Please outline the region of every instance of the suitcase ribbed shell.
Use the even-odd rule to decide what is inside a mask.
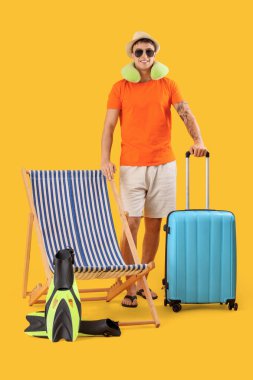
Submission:
[[[186,210],[184,211],[175,211],[169,214],[167,221],[168,232],[166,242],[166,279],[169,286],[166,292],[166,297],[168,301],[173,300],[179,300],[183,303],[203,303],[226,302],[227,299],[236,299],[236,246],[235,217],[231,212],[227,211],[203,210]]]

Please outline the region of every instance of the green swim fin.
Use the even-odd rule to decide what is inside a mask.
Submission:
[[[25,331],[28,335],[39,337],[48,338],[54,342],[64,339],[67,341],[74,341],[79,336],[101,335],[108,336],[120,336],[121,334],[118,323],[109,319],[105,319],[94,321],[81,321],[81,303],[78,289],[73,272],[74,252],[71,248],[58,251],[54,259],[54,265],[55,267],[54,276],[50,284],[46,299],[45,311],[32,313],[27,315],[27,320],[30,324]]]
[[[81,305],[79,291],[75,280],[73,271],[74,253],[72,249],[63,249],[56,253],[54,260],[54,265],[55,267],[54,276],[50,284],[46,299],[45,313],[46,327],[47,334],[49,339],[54,342],[64,339],[67,341],[75,341],[78,335],[81,316]]]
[[[30,325],[23,331],[28,335],[41,338],[48,338],[48,335],[46,329],[46,324],[45,313],[46,312],[43,311],[39,312],[34,312],[27,315],[26,318]]]
[[[78,336],[120,336],[121,332],[117,322],[115,322],[110,319],[100,319],[102,320],[86,321],[80,321]],[[30,336],[44,338],[49,338],[46,329],[46,323],[45,314],[42,310],[41,312],[36,312],[28,314],[26,318],[30,325],[25,329],[25,333]]]

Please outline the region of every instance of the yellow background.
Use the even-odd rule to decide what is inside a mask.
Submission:
[[[5,371],[5,378],[43,379],[48,378],[136,378],[235,378],[252,376],[252,278],[253,264],[252,241],[252,75],[252,14],[251,1],[163,1],[155,2],[130,0],[123,2],[109,0],[104,2],[68,1],[24,1],[1,1],[1,233],[1,360],[1,372]],[[95,169],[100,167],[100,142],[106,108],[107,96],[113,83],[121,79],[120,68],[130,61],[125,52],[125,46],[136,30],[143,30],[154,36],[162,46],[156,59],[170,67],[169,76],[176,81],[198,120],[205,143],[211,153],[211,208],[232,210],[236,214],[238,251],[238,293],[239,310],[230,312],[220,305],[198,306],[183,306],[183,311],[178,314],[163,306],[164,293],[161,289],[161,280],[164,275],[164,233],[161,232],[161,241],[156,263],[157,267],[150,277],[150,286],[160,294],[156,303],[161,322],[161,328],[144,327],[122,328],[122,337],[113,339],[97,338],[79,339],[74,345],[63,342],[57,344],[25,336],[22,330],[26,327],[25,314],[42,307],[29,308],[26,300],[21,298],[28,204],[21,176],[21,168],[48,169]],[[83,304],[83,318],[92,319],[109,317],[119,319],[150,317],[144,300],[139,300],[139,309],[127,310],[121,308],[119,297],[108,305],[101,302]],[[177,208],[185,208],[184,182],[185,168],[184,154],[192,142],[181,120],[173,110],[173,143],[178,165],[178,191]],[[204,159],[192,159],[192,206],[201,207],[204,203]],[[33,234],[30,288],[44,279],[36,235]],[[119,166],[120,136],[118,125],[115,134],[112,155],[113,162]],[[116,232],[120,233],[119,217],[115,216]],[[141,228],[138,246],[140,252],[143,233]]]

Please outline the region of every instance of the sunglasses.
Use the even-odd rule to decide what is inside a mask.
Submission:
[[[134,55],[137,57],[141,57],[143,55],[144,51],[148,57],[153,57],[155,52],[154,50],[150,49],[142,50],[144,49],[137,49],[134,51]]]

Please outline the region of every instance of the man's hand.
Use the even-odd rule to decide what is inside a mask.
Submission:
[[[101,167],[101,169],[103,174],[109,181],[113,179],[113,174],[116,173],[116,165],[109,161],[105,162],[102,162]]]
[[[189,150],[191,154],[195,156],[196,157],[200,157],[205,156],[206,152],[207,152],[207,148],[205,147],[203,142],[198,142],[196,143],[192,146],[191,146]]]

